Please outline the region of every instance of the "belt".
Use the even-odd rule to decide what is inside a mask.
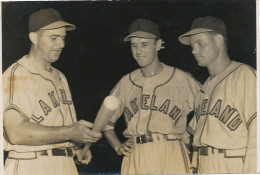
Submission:
[[[36,152],[38,156],[59,156],[72,157],[74,156],[73,151],[73,149],[71,148],[53,148],[55,149],[40,151]]]
[[[236,149],[218,149],[213,147],[207,146],[203,147],[200,147],[199,150],[199,155],[204,156],[220,154],[222,154],[223,152],[224,158],[235,158],[244,157],[246,153],[246,148]]]
[[[37,159],[37,157],[42,156],[59,156],[72,157],[74,156],[74,152],[72,148],[55,148],[53,149],[40,151],[30,152],[22,152],[10,151],[8,154],[8,158],[11,159]]]
[[[150,133],[152,134],[147,134],[139,136],[135,138],[137,144],[142,144],[155,141],[156,140],[164,140],[171,141],[180,140],[182,139],[181,135],[166,134]]]
[[[225,150],[223,149],[218,149],[211,147],[206,147],[208,146],[199,148],[199,154],[205,156],[209,155],[210,153],[211,150],[211,154],[222,153],[224,153]]]

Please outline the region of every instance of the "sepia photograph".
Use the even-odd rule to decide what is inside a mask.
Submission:
[[[2,81],[2,104],[1,119],[3,136],[1,140],[2,158],[0,174],[7,175],[100,175],[183,174],[259,174],[257,154],[257,120],[259,121],[257,114],[257,8],[258,0],[124,0],[91,1],[1,1]]]

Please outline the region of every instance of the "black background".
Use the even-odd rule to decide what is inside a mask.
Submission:
[[[30,44],[28,36],[28,19],[30,14],[35,11],[44,8],[54,8],[60,12],[64,19],[66,21],[76,25],[77,29],[67,33],[66,44],[59,60],[53,65],[64,73],[69,83],[78,119],[83,119],[93,122],[97,112],[103,100],[122,76],[139,67],[132,57],[129,44],[122,41],[127,34],[130,23],[137,18],[142,17],[152,20],[159,25],[165,48],[159,52],[159,57],[161,61],[167,64],[184,70],[191,73],[197,80],[203,83],[209,75],[206,68],[198,67],[196,62],[191,53],[191,48],[180,44],[178,40],[178,36],[188,31],[194,18],[210,15],[221,18],[225,22],[228,32],[228,52],[231,59],[248,64],[256,69],[256,2],[253,0],[177,0],[165,1],[125,1],[113,2],[103,1],[82,1],[74,2],[70,1],[20,2],[2,2],[2,67],[3,71],[14,62],[29,52]],[[122,158],[116,155],[103,137],[99,142],[95,143],[91,148],[93,155],[92,162],[86,166],[78,166],[79,174],[85,174],[86,172],[98,174],[114,174],[119,172]],[[116,131],[120,139],[125,140],[121,134],[125,126],[125,124],[122,117],[116,125]]]

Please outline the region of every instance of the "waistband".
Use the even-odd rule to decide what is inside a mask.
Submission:
[[[223,154],[225,158],[235,158],[244,157],[246,154],[246,148],[236,149],[218,149],[213,147],[207,146],[203,147],[198,148],[199,151],[199,155],[202,156],[208,156],[212,155]]]
[[[40,151],[30,152],[22,152],[10,151],[8,154],[8,158],[11,159],[36,159],[41,156],[58,156],[73,157],[75,154],[73,148],[55,148],[53,149]]]
[[[162,140],[171,141],[181,140],[182,138],[182,136],[181,135],[165,134],[153,133],[149,133],[151,134],[147,134],[135,137],[135,143],[139,144],[143,144],[145,143],[158,141]]]

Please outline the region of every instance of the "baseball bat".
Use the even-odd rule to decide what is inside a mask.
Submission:
[[[112,116],[112,115],[119,106],[119,102],[118,98],[115,97],[110,95],[105,98],[98,112],[93,125],[92,130],[93,131],[97,132],[101,132],[107,124],[111,118]],[[88,150],[92,143],[86,143],[82,151],[82,155],[84,156]]]

